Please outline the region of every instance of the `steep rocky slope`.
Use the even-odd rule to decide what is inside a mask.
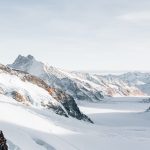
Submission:
[[[80,112],[80,111],[76,103],[73,98],[69,95],[60,90],[58,90],[54,88],[52,88],[48,85],[42,80],[37,77],[36,77],[25,72],[11,69],[10,68],[3,65],[0,65],[0,94],[2,94],[6,96],[11,97],[17,101],[22,103],[28,106],[32,106],[36,107],[49,109],[60,115],[66,116],[67,117],[71,116],[80,120],[84,120],[86,121],[93,122],[87,116]]]
[[[0,129],[0,150],[8,150],[8,146],[7,145],[6,140],[2,131]]]

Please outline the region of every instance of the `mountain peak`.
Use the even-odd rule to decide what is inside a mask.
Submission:
[[[27,57],[27,58],[31,60],[35,58],[33,56],[29,54]]]
[[[15,65],[19,63],[19,64],[22,63],[26,63],[31,62],[36,59],[31,55],[30,54],[26,56],[26,57],[21,55],[17,55],[19,56],[17,57],[13,64],[15,64]]]
[[[29,54],[30,55],[25,56],[27,57],[20,55],[19,54],[15,61],[28,60],[33,60],[35,58],[33,56]]]
[[[20,70],[24,69],[24,71],[27,71],[28,67],[30,66],[35,62],[36,62],[34,57],[31,55],[24,56],[20,55],[18,55],[18,56],[13,63],[14,64],[9,64],[8,66],[12,68],[18,68]]]
[[[32,55],[22,56],[23,55],[18,55],[18,56],[14,62],[13,63],[8,65],[9,67],[15,69],[24,71],[29,73],[33,75],[38,74],[42,74],[44,72],[44,68],[45,64],[41,62],[36,60]]]

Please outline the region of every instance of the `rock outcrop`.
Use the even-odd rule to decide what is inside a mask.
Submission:
[[[2,131],[0,131],[0,150],[8,150],[8,148],[5,137],[4,136]]]

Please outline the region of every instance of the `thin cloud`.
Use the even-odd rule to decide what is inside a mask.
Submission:
[[[121,15],[117,17],[119,19],[124,21],[137,22],[150,22],[150,11],[143,11],[141,12],[133,12]]]

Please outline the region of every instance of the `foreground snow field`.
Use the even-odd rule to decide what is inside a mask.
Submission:
[[[5,136],[8,140],[9,150],[121,150],[145,150],[149,149],[150,145],[150,113],[145,111],[149,106],[150,104],[146,103],[141,103],[142,98],[133,97],[112,98],[102,103],[94,103],[80,102],[79,105],[81,110],[90,117],[95,123],[94,125],[83,121],[79,121],[75,119],[62,117],[57,115],[52,112],[46,110],[42,110],[35,108],[28,107],[18,103],[14,100],[5,96],[0,95],[0,129],[4,131]]]

